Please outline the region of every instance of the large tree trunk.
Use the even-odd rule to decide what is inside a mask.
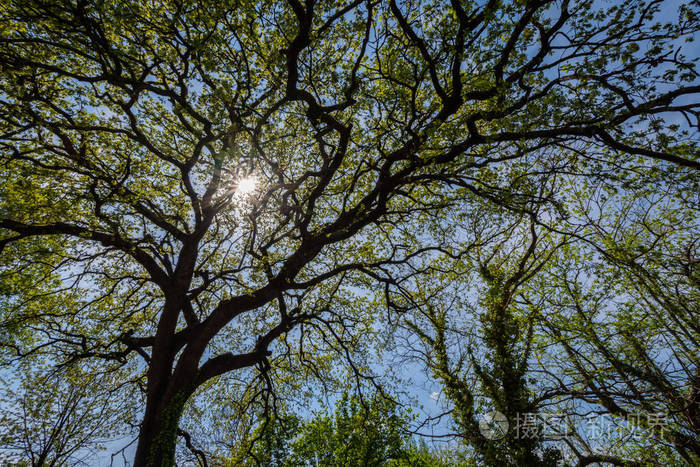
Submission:
[[[175,449],[177,441],[177,433],[180,419],[186,402],[191,394],[189,390],[183,388],[176,391],[168,391],[161,399],[153,398],[148,402],[140,430],[138,443],[134,461],[134,467],[169,467],[175,465]]]
[[[177,350],[173,341],[179,312],[183,307],[185,298],[177,293],[167,297],[156,333],[147,375],[148,383],[145,412],[141,423],[137,448],[134,460],[134,467],[168,467],[176,465],[174,459],[178,426],[186,401],[193,392],[187,380],[172,370]],[[195,371],[188,374],[196,374],[196,365]]]

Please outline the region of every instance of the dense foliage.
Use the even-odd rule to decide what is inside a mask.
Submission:
[[[233,455],[263,418],[280,424],[276,409],[354,390],[396,391],[393,398],[407,404],[404,368],[420,367],[441,390],[444,414],[415,423],[415,431],[438,422],[441,436],[458,440],[475,464],[695,463],[700,459],[700,375],[698,367],[698,226],[700,85],[693,42],[700,28],[699,1],[632,0],[623,4],[590,0],[382,1],[377,0],[258,2],[254,1],[8,0],[0,5],[0,357],[8,387],[3,396],[3,448],[20,457],[70,463],[108,442],[132,435],[133,465],[170,465],[187,456],[201,464]],[[513,421],[524,414],[565,413],[573,417],[561,436],[486,438],[479,423],[493,409]],[[337,414],[314,419],[300,413],[307,455],[336,455],[338,438],[318,439],[319,425],[343,434]],[[589,436],[580,429],[588,413],[611,416],[618,430],[609,436]],[[384,459],[398,449],[396,432],[381,434]],[[651,413],[668,417],[664,425],[631,417]],[[103,417],[77,403],[86,399]],[[636,427],[641,438],[624,434]]]
[[[426,446],[417,444],[409,434],[410,424],[409,414],[400,411],[395,403],[376,395],[368,400],[345,394],[336,403],[334,414],[319,412],[305,422],[293,414],[283,415],[273,420],[264,420],[253,431],[248,439],[239,444],[237,454],[225,461],[231,465],[302,466],[331,466],[438,467],[445,465],[455,465],[443,454],[435,452]],[[453,454],[452,459],[458,458]]]

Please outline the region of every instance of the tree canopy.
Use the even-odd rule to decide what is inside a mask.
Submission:
[[[589,0],[385,1],[254,1],[8,0],[0,8],[0,342],[4,369],[11,374],[48,371],[73,383],[64,394],[53,384],[59,415],[75,396],[126,402],[114,433],[137,432],[133,465],[174,465],[178,446],[192,450],[203,463],[233,441],[205,429],[229,424],[244,429],[246,413],[274,413],[279,401],[314,390],[335,392],[350,384],[383,392],[381,356],[402,348],[394,339],[438,353],[415,359],[448,388],[457,432],[484,462],[546,462],[542,442],[508,444],[513,450],[500,457],[476,435],[474,416],[493,405],[511,415],[550,400],[582,413],[592,406],[621,418],[638,410],[667,410],[674,417],[671,438],[659,442],[689,463],[700,456],[697,302],[697,230],[700,106],[694,40],[700,26],[700,3],[645,0],[616,3]],[[567,446],[584,463],[629,461],[629,445],[613,456],[596,457],[587,439]],[[451,286],[457,298],[477,297],[473,305],[446,302],[440,291]],[[454,335],[441,346],[444,330]]]

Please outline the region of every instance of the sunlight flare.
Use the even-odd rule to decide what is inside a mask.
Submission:
[[[256,190],[258,183],[257,177],[253,176],[249,176],[239,180],[236,187],[236,193],[240,195],[245,195],[250,194]]]

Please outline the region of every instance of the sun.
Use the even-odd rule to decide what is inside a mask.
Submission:
[[[258,181],[257,177],[253,176],[249,176],[239,180],[236,187],[236,193],[240,195],[246,195],[251,193],[257,189]]]

